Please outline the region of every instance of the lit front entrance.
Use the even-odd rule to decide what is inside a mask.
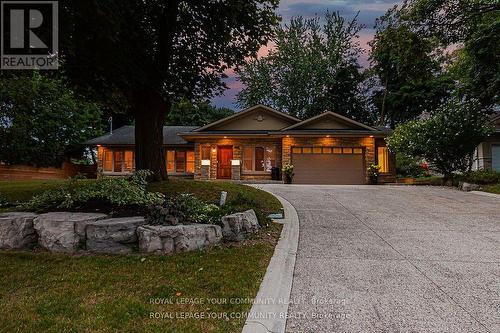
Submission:
[[[217,156],[217,179],[231,179],[231,167],[232,169],[231,161],[233,158],[233,146],[219,146]]]

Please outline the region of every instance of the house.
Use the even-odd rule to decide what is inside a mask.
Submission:
[[[257,105],[202,127],[164,126],[164,145],[166,153],[166,168],[170,175],[190,176],[202,180],[214,180],[219,179],[243,181],[256,180],[262,181],[271,180],[273,168],[279,168],[288,163],[294,164],[294,184],[366,184],[368,179],[366,172],[367,166],[373,163],[381,165],[381,174],[379,178],[381,182],[395,182],[395,160],[388,150],[384,139],[389,133],[388,129],[369,126],[332,112],[327,112],[306,120],[301,120],[263,105]],[[131,125],[116,130],[110,134],[88,141],[87,145],[98,146],[98,168],[103,174],[114,175],[122,175],[131,172],[134,168],[134,130]]]
[[[494,133],[485,141],[478,145],[475,152],[473,166],[473,170],[487,170],[500,171],[500,115],[498,113],[492,116],[492,122],[495,127]]]

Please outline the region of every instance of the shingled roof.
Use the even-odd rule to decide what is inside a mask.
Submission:
[[[86,145],[134,145],[135,143],[134,126],[124,126],[114,130],[112,134],[109,133],[105,135],[95,138],[85,142]],[[184,145],[189,143],[181,137],[176,134],[183,132],[189,132],[199,127],[197,126],[163,126],[163,141],[165,145]]]

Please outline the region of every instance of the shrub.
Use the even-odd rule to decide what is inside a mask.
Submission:
[[[430,176],[428,172],[429,168],[427,164],[423,162],[421,158],[413,158],[400,154],[396,156],[396,166],[397,174],[404,177],[416,177],[414,178]]]
[[[484,185],[491,184],[496,184],[500,183],[500,172],[481,170],[479,171],[473,171],[465,174],[463,178],[464,181],[471,183]]]
[[[0,208],[5,207],[7,207],[9,204],[8,200],[4,197],[2,193],[0,193]]]
[[[415,120],[399,126],[387,140],[388,145],[391,151],[410,158],[422,158],[429,162],[435,170],[443,174],[446,180],[452,179],[455,173],[462,173],[468,171],[472,165],[473,153],[477,145],[492,133],[492,127],[488,118],[478,103],[474,101],[463,101],[454,99],[445,104],[428,119]]]
[[[82,182],[77,179],[71,179],[58,188],[52,189],[35,196],[27,203],[21,206],[22,209],[34,211],[60,210],[61,209],[86,211],[93,210],[109,212],[114,212],[119,215],[133,215],[145,211],[148,206],[160,204],[164,201],[164,195],[156,192],[148,192],[146,189],[147,179],[152,173],[148,171],[142,170],[136,172],[128,178],[101,178],[95,181],[84,181]]]
[[[226,213],[228,209],[221,209],[217,206],[213,204],[208,204],[200,200],[191,194],[180,194],[180,195],[166,200],[160,205],[151,206],[147,211],[146,216],[148,223],[162,225],[171,225],[175,224],[171,217],[175,217],[179,223],[184,224],[196,223],[207,224],[214,224],[221,225],[221,219]]]

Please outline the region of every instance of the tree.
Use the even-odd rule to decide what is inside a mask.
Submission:
[[[167,118],[166,125],[182,125],[187,126],[192,125],[203,126],[231,115],[235,112],[230,109],[213,107],[209,101],[197,101],[193,102],[186,99],[183,99],[173,104]]]
[[[163,149],[163,138],[162,127],[172,104],[178,96],[186,96],[190,99],[201,97],[208,98],[222,90],[224,86],[221,80],[227,68],[240,65],[245,58],[257,52],[261,45],[266,44],[278,20],[275,11],[279,0],[225,0],[217,1],[195,0],[144,1],[140,0],[91,0],[85,1],[69,0],[60,3],[61,11],[61,57],[66,72],[76,86],[86,88],[90,87],[106,95],[119,94],[127,100],[135,120],[136,169],[148,169],[154,172],[155,180],[167,179]]]
[[[432,38],[439,42],[443,48],[458,48],[460,52],[455,52],[458,56],[452,66],[453,79],[458,82],[457,92],[462,97],[479,100],[484,107],[492,108],[495,104],[499,105],[500,75],[500,62],[499,58],[500,50],[500,5],[499,1],[484,0],[407,0],[398,10],[400,20],[411,27],[413,31],[426,38]]]
[[[372,66],[371,72],[378,77],[381,87],[374,92],[375,104],[380,108],[380,117],[379,121],[381,125],[390,124],[392,128],[397,124],[416,118],[424,112],[429,112],[441,104],[448,95],[453,85],[452,81],[442,71],[444,59],[436,41],[431,38],[426,38],[415,32],[407,25],[400,21],[399,14],[395,7],[377,20],[375,38],[370,42],[371,50],[370,58]]]
[[[82,152],[81,143],[101,134],[101,109],[94,103],[88,102],[68,88],[66,83],[62,79],[44,77],[35,71],[31,76],[21,76],[13,75],[0,77],[0,161],[9,164],[19,164],[32,165],[40,167],[60,167],[68,152]]]
[[[432,168],[443,174],[446,181],[452,179],[455,172],[464,172],[469,171],[472,165],[474,151],[478,144],[491,134],[493,129],[487,116],[480,110],[481,106],[475,101],[464,101],[457,99],[451,99],[438,110],[430,118],[411,121],[397,127],[393,134],[386,140],[391,151],[409,158],[424,158]]]
[[[339,113],[358,120],[372,122],[372,115],[366,111],[362,90],[363,75],[358,64],[358,57],[362,51],[355,39],[361,27],[355,18],[349,22],[337,13],[326,12],[323,25],[318,17],[311,19],[305,19],[299,16],[292,19],[290,23],[280,27],[272,41],[273,48],[267,56],[250,61],[238,71],[239,78],[245,87],[237,96],[239,106],[246,107],[261,103],[303,119],[317,115],[327,110]]]

